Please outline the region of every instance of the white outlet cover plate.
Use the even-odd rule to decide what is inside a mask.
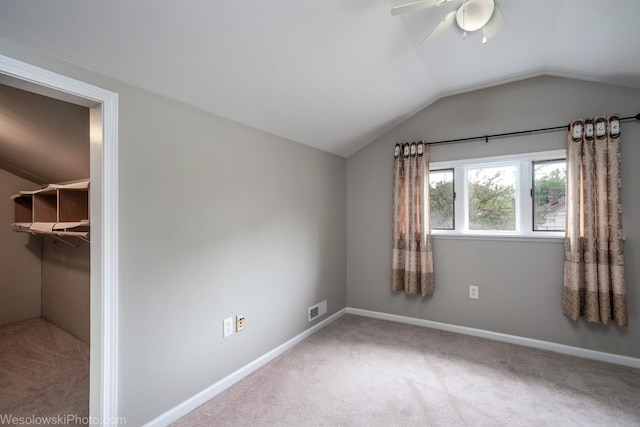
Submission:
[[[233,324],[233,319],[234,318],[230,317],[223,320],[223,338],[227,338],[229,336],[233,334],[234,325]]]
[[[473,285],[469,286],[469,298],[472,299],[478,299],[479,297],[479,287],[476,285]]]

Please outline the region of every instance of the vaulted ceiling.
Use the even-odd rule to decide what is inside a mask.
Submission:
[[[559,75],[640,88],[640,0],[496,0],[509,25],[484,46],[477,31],[465,39],[454,29],[427,47],[418,45],[448,12],[460,6],[462,0],[400,16],[391,16],[390,8],[414,0],[241,0],[121,0],[99,1],[73,0],[2,0],[0,7],[0,36],[38,49],[84,67],[187,103],[235,121],[343,156],[351,154],[420,109],[443,96],[543,74]]]

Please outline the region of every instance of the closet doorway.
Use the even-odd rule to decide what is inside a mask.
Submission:
[[[90,338],[89,409],[89,424],[108,425],[117,418],[117,209],[117,135],[118,97],[115,93],[0,55],[0,84],[89,108],[89,155],[91,188],[90,209],[91,236],[89,261],[90,269],[90,329],[88,333]]]
[[[31,416],[54,417],[75,415],[73,424],[82,424],[89,414],[90,284],[90,230],[88,206],[89,152],[89,108],[0,84],[0,255],[0,387],[0,414],[27,418]],[[72,189],[52,189],[61,184]]]

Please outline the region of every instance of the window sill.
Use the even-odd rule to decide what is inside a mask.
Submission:
[[[432,232],[432,239],[437,240],[467,240],[490,241],[528,242],[543,243],[557,243],[564,244],[564,236],[541,236],[541,237],[526,235],[489,235],[467,234],[436,234]]]

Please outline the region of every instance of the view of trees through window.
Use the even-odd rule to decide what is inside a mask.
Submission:
[[[534,230],[539,231],[563,231],[565,228],[566,212],[566,205],[565,201],[566,191],[566,160],[551,160],[549,161],[543,161],[533,162],[534,213]]]
[[[505,230],[512,231],[516,229],[516,180],[517,166],[499,166],[493,167],[472,168],[468,170],[468,196],[469,230]]]
[[[431,171],[429,175],[430,195],[430,221],[432,229],[454,230],[454,224],[454,169],[446,169],[441,170]]]

